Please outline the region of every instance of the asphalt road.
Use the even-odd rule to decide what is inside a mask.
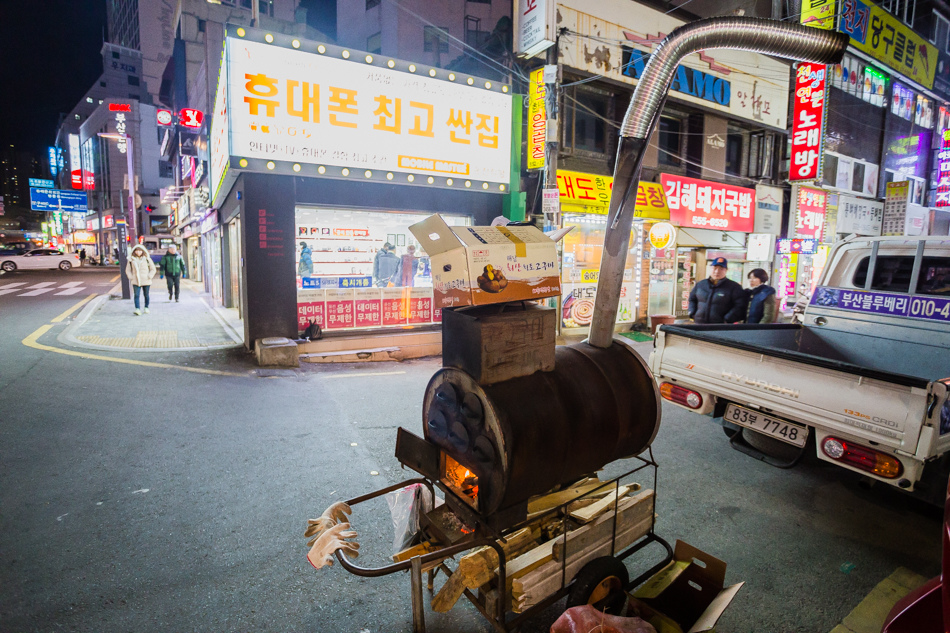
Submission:
[[[409,583],[405,573],[378,579],[358,579],[336,566],[316,572],[307,562],[303,529],[330,504],[411,477],[392,457],[397,425],[421,433],[421,394],[438,360],[308,367],[296,372],[257,372],[243,352],[164,354],[161,361],[222,369],[244,375],[210,375],[84,359],[26,347],[20,341],[80,300],[83,295],[1,293],[8,283],[72,280],[107,284],[116,271],[24,272],[0,277],[0,588],[0,631],[255,631],[385,633],[410,630]],[[940,513],[886,488],[861,489],[858,478],[812,458],[785,472],[731,450],[721,429],[704,418],[667,405],[654,449],[659,468],[657,491],[658,533],[672,542],[680,538],[728,562],[727,583],[746,582],[717,628],[722,632],[829,632],[875,585],[901,565],[928,576],[939,573]],[[392,547],[392,525],[386,504],[382,500],[358,508],[351,521],[360,534],[362,564],[383,564]],[[472,607],[461,604],[446,615],[427,613],[429,632],[491,630]],[[552,608],[524,629],[530,633],[546,631],[559,612]],[[660,553],[649,549],[641,559],[627,559],[631,573],[645,569]],[[56,324],[40,342],[62,348],[54,334],[69,321]]]

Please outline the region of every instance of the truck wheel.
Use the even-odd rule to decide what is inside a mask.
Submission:
[[[741,432],[742,439],[749,445],[761,453],[781,463],[786,464],[790,467],[796,463],[804,453],[804,449],[772,438],[756,431],[744,427]]]
[[[629,581],[629,574],[624,564],[619,560],[611,556],[604,556],[588,562],[575,577],[568,595],[567,608],[589,604],[603,612],[619,616],[626,604],[626,596],[625,589]]]

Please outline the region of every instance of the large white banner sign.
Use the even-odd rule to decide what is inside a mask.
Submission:
[[[448,72],[440,69],[434,79],[421,67],[414,73],[365,63],[366,53],[350,52],[350,59],[301,51],[229,37],[227,56],[228,92],[226,106],[230,127],[230,156],[447,177],[484,183],[508,184],[510,176],[512,97],[483,80],[461,85],[447,80]]]

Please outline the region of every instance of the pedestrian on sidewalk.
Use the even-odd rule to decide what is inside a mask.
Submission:
[[[149,294],[151,281],[156,273],[156,268],[144,246],[137,244],[132,249],[126,269],[127,275],[134,288],[134,315],[141,315],[142,311],[140,307],[140,293],[144,294],[144,312],[149,314],[149,307],[150,299]]]
[[[171,301],[174,294],[174,300],[179,303],[180,285],[180,281],[185,272],[185,265],[182,257],[177,251],[177,245],[171,244],[160,261],[159,266],[160,278],[165,277],[169,295],[169,301]]]
[[[85,263],[86,257],[86,252],[85,248],[81,248],[79,251],[80,266],[83,267]]]

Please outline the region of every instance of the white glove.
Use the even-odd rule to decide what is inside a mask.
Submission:
[[[342,521],[348,521],[347,516],[352,512],[350,507],[345,502],[336,502],[323,512],[320,518],[316,519],[308,519],[308,527],[305,532],[305,538],[314,537],[306,544],[312,547],[321,534],[331,527]]]
[[[344,539],[357,538],[357,531],[349,529],[350,523],[339,523],[326,530],[318,537],[306,557],[315,569],[333,565],[333,555],[337,550],[341,550],[347,555],[354,558],[358,556],[359,543],[355,541],[348,541]]]

